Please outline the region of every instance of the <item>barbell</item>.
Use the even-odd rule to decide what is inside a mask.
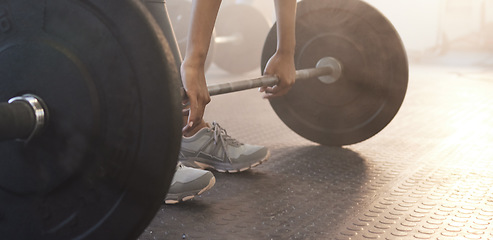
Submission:
[[[175,170],[181,135],[181,104],[178,69],[165,36],[152,16],[138,0],[77,1],[55,0],[11,0],[0,3],[0,172],[0,234],[7,239],[135,239],[147,226],[158,210],[166,194]],[[407,58],[399,36],[388,20],[371,6],[358,0],[305,0],[298,3],[295,62],[299,79],[288,94],[269,101],[281,120],[303,137],[325,145],[345,145],[365,140],[384,128],[396,114],[405,96],[408,74]],[[208,87],[211,95],[276,84],[276,77],[266,76],[259,78]],[[276,49],[276,34],[274,25],[266,40],[262,58],[262,70]]]

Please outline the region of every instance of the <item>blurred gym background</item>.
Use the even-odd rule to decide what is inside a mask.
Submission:
[[[399,33],[405,45],[410,63],[426,62],[438,57],[442,60],[444,56],[450,56],[446,63],[454,62],[453,57],[460,64],[472,56],[462,56],[456,52],[467,52],[482,55],[493,53],[493,0],[416,0],[412,1],[398,0],[365,0],[381,11],[393,24]],[[254,70],[258,71],[259,60],[264,39],[275,20],[274,6],[273,1],[263,0],[223,0],[212,42],[208,64],[213,64],[220,69],[232,74],[240,74]],[[190,0],[168,0],[168,7],[181,49],[184,51],[189,22],[191,2]],[[231,61],[230,57],[234,57],[236,61]]]

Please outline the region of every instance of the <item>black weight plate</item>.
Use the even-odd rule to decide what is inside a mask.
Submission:
[[[186,52],[188,33],[190,27],[192,12],[192,2],[188,0],[168,0],[166,4],[167,4],[168,12],[173,28],[175,35],[182,57],[184,57]],[[215,51],[215,44],[214,40],[215,36],[215,31],[213,31],[210,44],[208,53],[204,67],[206,71],[210,68],[211,64],[212,64]]]
[[[397,113],[403,101],[406,92],[408,80],[408,66],[407,57],[400,37],[390,22],[378,11],[366,3],[358,0],[334,0],[330,1],[306,0],[298,3],[296,30],[296,43],[295,64],[297,69],[313,68],[321,58],[329,56],[339,60],[343,68],[342,75],[339,80],[331,84],[324,84],[316,78],[297,81],[288,94],[270,101],[275,111],[285,124],[300,135],[312,141],[325,145],[336,146],[352,144],[368,139],[383,129]],[[276,32],[274,26],[266,39],[262,60],[262,72],[276,48]]]
[[[242,74],[254,70],[258,68],[258,60],[262,53],[263,42],[270,28],[270,24],[264,15],[253,6],[242,4],[234,4],[232,5],[226,5],[220,9],[216,23],[216,34],[218,38],[225,38],[236,39],[233,41],[229,41],[222,43],[217,43],[214,62],[217,66],[226,71],[233,74]]]
[[[152,219],[163,201],[175,170],[180,141],[179,77],[172,55],[156,22],[138,0],[44,0],[11,0],[0,2],[2,29],[0,35],[0,103],[25,93],[35,94],[45,101],[50,114],[48,126],[43,133],[27,144],[15,141],[0,141],[0,239],[136,239]]]

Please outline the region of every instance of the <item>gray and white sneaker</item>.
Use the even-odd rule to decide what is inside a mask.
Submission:
[[[170,187],[167,195],[165,199],[165,204],[174,204],[185,201],[193,199],[195,196],[199,195],[213,187],[216,181],[214,175],[209,171],[198,169],[186,167],[179,163],[178,165]]]
[[[193,137],[183,137],[182,142],[179,159],[185,166],[207,169],[214,169],[220,172],[242,172],[260,164],[268,159],[270,155],[270,151],[265,147],[246,144],[241,143],[227,134],[226,130],[221,127],[214,121],[212,125],[208,124],[210,126],[199,130]]]

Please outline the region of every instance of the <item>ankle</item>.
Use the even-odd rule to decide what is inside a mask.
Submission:
[[[197,132],[206,127],[209,127],[205,121],[203,120],[202,120],[198,123],[200,124],[195,124],[193,128],[189,129],[188,131],[183,133],[183,136],[186,137],[190,137],[196,134]]]

